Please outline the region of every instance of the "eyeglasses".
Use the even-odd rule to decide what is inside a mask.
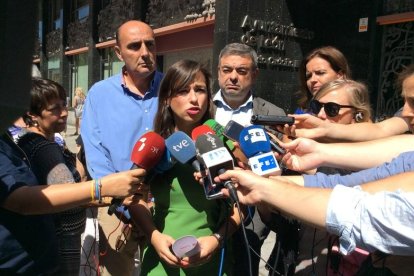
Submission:
[[[338,115],[341,108],[354,108],[354,106],[348,105],[341,105],[333,102],[323,103],[322,103],[317,100],[311,100],[309,106],[310,111],[314,114],[318,114],[322,108],[323,107],[325,112],[328,117],[334,117]]]

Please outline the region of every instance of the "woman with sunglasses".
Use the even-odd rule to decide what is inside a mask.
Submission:
[[[371,121],[371,111],[368,91],[366,86],[359,82],[344,79],[340,79],[324,84],[311,101],[309,105],[309,111],[316,116],[323,120],[327,120],[332,123],[347,124],[366,122]]]
[[[225,237],[230,237],[240,224],[239,213],[235,207],[222,200],[207,200],[203,188],[194,178],[194,170],[190,164],[181,164],[177,162],[173,167],[150,182],[150,189],[155,201],[154,215],[152,219],[145,200],[141,200],[139,206],[133,206],[129,208],[133,220],[141,226],[148,239],[150,244],[144,255],[141,275],[218,275],[221,257],[218,251]],[[177,131],[181,131],[190,136],[193,129],[212,117],[211,84],[211,74],[197,62],[189,60],[181,60],[172,65],[166,73],[160,85],[158,108],[154,123],[154,131],[160,134],[163,138],[167,138]],[[196,237],[201,251],[192,257],[179,258],[170,250],[175,240],[186,235],[192,235]],[[232,255],[227,252],[224,258],[224,275],[231,274],[232,260]],[[230,245],[225,247],[230,250]]]
[[[343,53],[336,48],[331,46],[327,46],[312,50],[303,60],[299,69],[300,87],[298,105],[299,107],[296,113],[302,113],[308,111],[309,102],[325,83],[338,79],[351,79],[351,72],[347,61]]]
[[[363,84],[359,82],[345,79],[339,79],[323,84],[309,104],[309,112],[321,119],[329,121],[330,123],[347,124],[366,122],[371,120],[371,111],[367,87]],[[332,250],[332,244],[336,237],[329,235],[326,231],[307,226],[302,226],[301,230],[302,238],[299,244],[300,251],[299,262],[303,261],[298,265],[297,270],[302,268],[306,262],[317,256],[317,260],[312,267],[316,272],[317,275],[335,275],[338,270],[340,275],[351,275],[357,272],[361,262],[368,257],[368,253],[357,250],[348,256],[344,257],[337,252],[326,254]],[[325,167],[320,167],[315,171],[327,174],[339,174],[344,175],[352,172],[348,170]],[[332,262],[332,257],[342,261],[337,263]],[[314,254],[310,254],[310,248],[312,248]]]

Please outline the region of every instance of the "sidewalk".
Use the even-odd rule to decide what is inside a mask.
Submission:
[[[75,122],[74,111],[69,110],[68,118],[67,123],[67,129],[65,135],[63,132],[61,133],[65,140],[67,146],[72,152],[77,153],[77,148],[75,140],[79,136],[71,134],[75,133],[75,128],[74,124]]]

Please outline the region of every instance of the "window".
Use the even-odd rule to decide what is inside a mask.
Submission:
[[[70,3],[72,3],[71,21],[74,22],[78,22],[76,21],[82,22],[86,21],[89,15],[89,4],[87,0],[75,0]]]

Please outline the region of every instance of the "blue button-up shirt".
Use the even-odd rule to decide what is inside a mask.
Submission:
[[[144,133],[153,129],[153,123],[158,105],[158,90],[163,74],[156,71],[149,89],[143,97],[132,93],[123,83],[122,72],[105,80],[98,82],[91,87],[86,98],[83,114],[81,128],[81,133],[85,149],[88,170],[93,178],[98,178],[116,172],[128,170],[133,166],[130,158],[133,147],[136,142]]]
[[[343,255],[353,251],[357,247],[364,249],[370,252],[377,250],[394,255],[409,255],[414,256],[414,192],[405,192],[400,190],[393,192],[384,191],[372,195],[361,190],[359,185],[353,188],[337,185],[333,190],[328,205],[326,220],[326,226],[328,231],[339,236],[340,246],[340,250]]]

